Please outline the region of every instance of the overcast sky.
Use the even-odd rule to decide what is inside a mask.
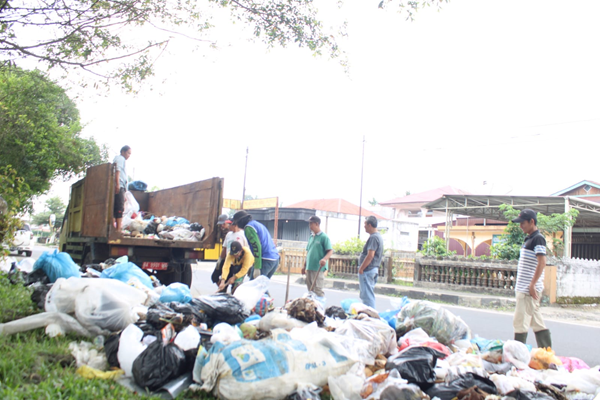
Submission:
[[[108,94],[87,93],[78,100],[86,135],[111,146],[111,160],[122,145],[129,144],[134,151],[127,165],[129,174],[151,186],[166,188],[216,176],[225,178],[225,198],[241,199],[246,146],[249,150],[246,193],[261,198],[278,196],[284,206],[307,199],[342,198],[358,205],[360,199],[361,155],[365,137],[363,203],[372,198],[380,201],[448,185],[475,193],[547,195],[585,179],[600,181],[596,151],[600,126],[600,56],[598,52],[600,1],[523,1],[453,0],[439,12],[429,8],[418,12],[412,23],[390,10],[377,9],[378,0],[347,3],[340,11],[325,10],[326,24],[348,19],[348,37],[339,42],[346,51],[351,68],[347,75],[337,61],[312,57],[309,51],[295,48],[267,50],[264,44],[247,42],[251,32],[225,22],[210,37],[219,41],[217,50],[202,45],[193,52],[188,41],[177,41],[157,62],[157,72],[137,96],[122,94],[117,89]],[[67,185],[55,185],[51,194],[68,198]]]

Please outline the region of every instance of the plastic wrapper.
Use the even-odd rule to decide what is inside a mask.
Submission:
[[[347,315],[343,309],[343,308],[336,306],[329,306],[325,311],[325,313],[326,317],[342,319],[343,320],[347,319]]]
[[[212,391],[216,396],[230,400],[251,400],[282,399],[296,391],[299,383],[321,387],[328,382],[328,378],[345,374],[355,362],[324,344],[313,342],[304,342],[291,338],[289,334],[282,330],[273,330],[273,339],[265,339],[257,341],[241,340],[225,346],[218,342],[212,346],[201,369],[202,390]]]
[[[75,315],[79,322],[85,327],[92,332],[98,330],[107,330],[111,332],[119,331],[131,324],[137,322],[139,316],[136,311],[135,307],[125,301],[117,294],[108,290],[104,290],[99,287],[88,286],[77,296],[76,300]]]
[[[33,266],[33,270],[42,269],[48,277],[51,283],[53,283],[60,278],[81,277],[79,266],[73,262],[72,258],[68,253],[60,252],[55,249],[52,253],[48,252],[44,252],[38,259]]]
[[[239,328],[232,327],[232,326],[226,323],[220,323],[215,326],[213,330],[213,334],[210,340],[212,344],[219,342],[225,345],[228,345],[232,343],[241,340]]]
[[[520,389],[528,391],[537,391],[533,383],[526,380],[517,376],[508,376],[500,374],[494,374],[490,376],[490,380],[494,383],[497,389],[500,394],[505,395],[517,389]]]
[[[370,317],[373,318],[380,318],[380,317],[377,311],[373,308],[361,303],[353,303],[350,307],[350,314],[355,315],[359,314],[360,313],[364,313]]]
[[[450,345],[456,341],[464,339],[470,338],[470,332],[469,328],[460,317],[456,316],[446,309],[428,301],[416,301],[410,303],[404,307],[398,316],[396,326],[396,330],[399,336],[403,336],[407,332],[416,328],[422,328],[429,336],[433,337],[439,342],[446,345]]]
[[[268,289],[270,281],[268,277],[264,276],[261,276],[256,279],[242,283],[236,290],[234,296],[236,298],[243,304],[246,311],[251,312],[255,307],[257,303],[262,297]]]
[[[259,299],[259,300],[252,311],[256,314],[260,316],[265,316],[268,312],[273,310],[274,308],[274,299],[265,294]]]
[[[388,310],[379,314],[380,317],[388,322],[388,323],[392,328],[396,329],[397,317],[403,307],[407,305],[411,301],[405,296],[398,302],[395,298],[392,302],[393,310]]]
[[[451,400],[456,397],[459,391],[470,388],[474,386],[478,387],[486,393],[494,395],[498,394],[496,387],[490,379],[485,378],[472,374],[468,373],[459,377],[450,383],[435,384],[424,392],[432,398],[437,397],[441,400]]]
[[[129,262],[124,263],[116,264],[104,270],[101,274],[101,278],[106,278],[118,280],[122,282],[126,283],[132,278],[137,278],[143,284],[152,290],[153,288],[152,280],[150,278],[143,270],[133,263]]]
[[[361,319],[347,319],[336,329],[336,333],[343,336],[347,336],[365,340],[369,342],[368,352],[374,359],[378,354],[393,355],[397,353],[396,332],[384,321],[380,319],[375,319],[366,317]]]
[[[509,340],[504,343],[502,361],[505,362],[509,362],[519,369],[527,369],[530,361],[530,352],[526,345],[518,341],[513,340]]]
[[[103,371],[107,368],[107,358],[105,353],[98,351],[93,344],[89,342],[82,341],[80,342],[71,342],[69,345],[69,349],[76,361],[76,366],[79,367],[85,365],[95,369]]]
[[[131,377],[133,364],[137,357],[147,348],[141,341],[143,336],[142,330],[133,324],[127,327],[121,334],[117,356],[121,368],[125,373],[126,376]]]
[[[125,193],[125,201],[124,208],[123,217],[134,218],[135,218],[135,215],[139,213],[140,209],[139,204],[131,192],[127,191]]]
[[[341,301],[341,306],[344,310],[346,314],[351,314],[351,308],[352,304],[357,303],[361,303],[362,305],[362,300],[358,299],[354,299],[350,298],[352,299],[345,299]]]
[[[435,367],[438,359],[445,356],[432,348],[424,347],[411,347],[388,359],[385,368],[387,372],[393,369],[397,370],[402,377],[410,383],[417,384],[420,388],[424,390],[431,386],[436,379]]]
[[[192,299],[190,288],[186,285],[182,283],[176,282],[164,288],[160,296],[159,301],[163,303],[175,302],[184,303],[189,303]]]
[[[334,400],[362,400],[360,393],[364,382],[366,378],[364,372],[363,364],[357,363],[351,367],[349,371],[342,375],[335,377],[328,377],[328,381],[329,389]]]
[[[193,350],[197,349],[200,343],[201,338],[199,333],[197,329],[193,326],[189,326],[176,335],[174,343],[178,346],[184,351]]]
[[[572,357],[564,357],[558,356],[558,358],[562,363],[562,364],[569,372],[573,372],[574,370],[581,369],[590,369],[590,367],[582,360],[578,358]]]
[[[413,384],[392,384],[384,387],[384,388],[379,395],[379,400],[421,400],[426,398],[426,396],[418,386]]]
[[[152,391],[158,389],[166,383],[182,374],[185,370],[186,364],[186,358],[183,350],[176,345],[172,343],[165,345],[161,341],[157,340],[151,344],[137,357],[133,363],[132,370],[133,376],[137,384]]]

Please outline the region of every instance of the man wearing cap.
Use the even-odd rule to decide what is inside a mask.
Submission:
[[[538,347],[552,347],[550,331],[546,327],[539,309],[543,289],[544,271],[546,264],[546,240],[537,227],[537,213],[530,209],[523,209],[518,217],[512,220],[513,223],[519,223],[522,230],[527,235],[520,250],[515,290],[516,294],[516,305],[513,323],[515,340],[526,343],[529,326],[533,329]]]
[[[358,273],[359,281],[360,297],[364,304],[375,309],[375,299],[374,288],[377,281],[379,267],[383,256],[383,239],[377,229],[378,221],[373,215],[366,218],[364,225],[365,231],[371,235],[365,244],[359,259],[359,269]]]
[[[232,285],[231,289],[231,293],[233,295],[238,286],[242,284],[245,276],[254,262],[254,258],[249,248],[243,246],[239,241],[233,241],[230,247],[230,251],[225,260],[223,267],[222,279],[219,284],[219,291],[226,292],[229,285]]]
[[[328,236],[320,230],[320,218],[312,215],[309,219],[309,228],[312,233],[306,248],[307,252],[305,264],[301,271],[302,275],[306,274],[306,283],[308,290],[313,292],[319,297],[323,297],[324,275],[328,268],[328,261],[333,253],[332,245]]]
[[[251,278],[256,278],[261,275],[267,276],[270,279],[276,270],[279,264],[279,255],[269,232],[267,228],[262,224],[252,219],[252,216],[245,211],[242,210],[235,213],[233,217],[233,223],[243,230],[248,242],[254,258],[254,270]]]

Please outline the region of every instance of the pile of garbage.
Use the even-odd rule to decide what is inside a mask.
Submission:
[[[144,211],[140,211],[139,203],[135,199],[132,193],[128,191],[125,195],[126,199],[122,225],[122,233],[123,237],[135,238],[158,239],[188,241],[202,241],[205,235],[205,229],[201,224],[196,222],[192,223],[183,217],[173,216],[170,217],[164,216],[159,217]]]
[[[222,399],[319,399],[326,393],[336,400],[383,399],[497,400],[509,398],[520,400],[592,400],[600,395],[600,370],[598,366],[591,368],[580,359],[556,356],[551,349],[532,348],[512,340],[505,341],[472,337],[469,327],[456,315],[434,303],[404,299],[395,305],[395,309],[380,313],[355,299],[344,300],[341,305],[324,308],[322,300],[309,293],[277,309],[268,294],[269,279],[263,276],[241,285],[233,295],[223,293],[192,297],[186,285],[157,286],[136,273],[114,273],[95,278],[58,276],[43,297],[43,313],[0,325],[0,334],[10,334],[43,326],[50,337],[73,332],[90,340],[71,344],[80,375],[92,378],[113,379],[134,384],[152,391],[167,390],[175,396],[184,388],[208,392]]]

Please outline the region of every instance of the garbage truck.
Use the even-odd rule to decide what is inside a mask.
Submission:
[[[217,220],[223,205],[224,179],[216,177],[176,187],[151,192],[141,191],[131,191],[141,210],[156,216],[177,216],[202,225],[205,231],[200,241],[182,240],[168,240],[157,238],[141,238],[127,237],[118,232],[113,222],[113,209],[115,189],[115,164],[107,163],[88,168],[85,177],[72,185],[70,191],[70,197],[63,221],[59,244],[59,250],[70,254],[74,261],[81,265],[99,264],[110,258],[116,259],[123,256],[157,278],[162,283],[167,285],[174,282],[181,282],[191,286],[192,272],[191,264],[204,259],[205,251],[215,248],[219,241]]]

